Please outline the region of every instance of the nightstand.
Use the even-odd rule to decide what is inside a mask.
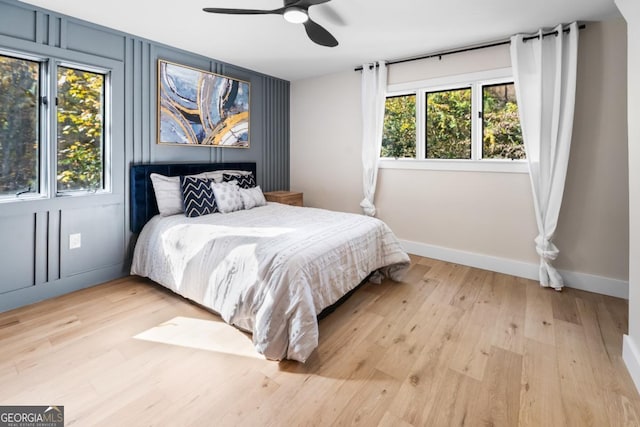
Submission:
[[[273,191],[271,192],[265,192],[264,195],[267,201],[290,205],[295,206],[303,206],[303,192],[279,191]]]

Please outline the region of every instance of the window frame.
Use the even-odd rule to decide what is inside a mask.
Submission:
[[[454,84],[452,85],[447,85],[436,88],[431,87],[418,89],[418,92],[422,98],[423,107],[422,122],[422,127],[424,136],[422,140],[416,141],[416,144],[420,144],[422,148],[420,160],[432,160],[436,161],[445,160],[458,160],[462,161],[477,160],[474,156],[474,141],[475,137],[474,132],[474,115],[476,103],[474,95],[475,94],[473,85],[465,84]],[[439,93],[451,91],[462,91],[465,90],[470,90],[471,102],[470,120],[471,122],[471,145],[470,149],[471,155],[471,159],[449,159],[427,158],[428,151],[427,148],[427,127],[426,123],[427,113],[427,96],[432,93]]]
[[[415,116],[416,124],[416,141],[421,139],[420,132],[424,133],[425,131],[424,126],[420,125],[420,119],[422,116],[422,124],[424,124],[424,117],[423,113],[421,109],[421,103],[418,102],[417,97],[418,96],[416,91],[403,91],[401,92],[387,93],[385,96],[385,100],[393,97],[412,96],[417,99],[415,100],[416,106],[416,118]],[[421,154],[418,146],[416,146],[416,160]],[[394,159],[392,158],[381,158],[382,159]]]
[[[48,54],[2,48],[0,50],[0,55],[37,62],[40,64],[39,77],[40,91],[39,95],[38,154],[38,191],[15,195],[0,195],[0,204],[48,199],[50,200],[71,197],[81,197],[105,194],[113,194],[113,141],[112,136],[113,110],[113,76],[114,68],[108,65],[98,65],[104,58],[96,58],[96,61],[67,59],[63,56],[53,56]],[[77,190],[57,192],[57,151],[58,147],[57,134],[57,74],[58,66],[68,67],[104,75],[103,138],[103,188],[98,190]]]
[[[39,63],[38,86],[39,84],[38,103],[38,123],[37,127],[38,137],[37,172],[38,171],[36,191],[10,195],[0,195],[0,202],[24,200],[35,200],[47,197],[49,168],[46,160],[48,156],[47,149],[47,136],[48,134],[47,119],[49,112],[47,106],[43,101],[43,97],[47,97],[49,92],[48,79],[48,68],[47,59],[41,56],[7,49],[0,49],[0,56],[8,57]]]
[[[483,110],[483,94],[482,87],[495,84],[514,83],[512,69],[509,67],[478,72],[442,77],[419,81],[388,85],[386,97],[416,94],[416,158],[380,158],[379,167],[385,169],[420,169],[431,170],[528,173],[528,165],[526,159],[482,159],[482,152],[483,118],[477,114]],[[426,93],[460,89],[471,88],[472,103],[471,114],[472,123],[471,128],[471,159],[426,159]]]
[[[112,148],[111,131],[112,110],[111,93],[111,70],[74,61],[56,60],[53,67],[52,73],[56,82],[53,88],[55,101],[52,125],[52,162],[49,166],[53,168],[53,181],[51,182],[52,192],[56,197],[83,196],[90,194],[109,194],[112,192],[111,167],[111,152]],[[93,190],[85,189],[58,191],[58,184],[57,180],[58,168],[58,148],[57,129],[58,125],[57,114],[58,85],[57,82],[58,71],[59,67],[71,68],[77,70],[100,74],[104,76],[103,113],[102,158],[103,180],[103,185],[101,189]]]

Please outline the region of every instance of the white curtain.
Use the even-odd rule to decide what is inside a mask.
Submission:
[[[377,182],[378,166],[382,141],[384,113],[385,109],[387,78],[387,70],[385,62],[380,61],[376,64],[364,64],[362,68],[362,78],[361,82],[362,90],[361,100],[362,118],[362,153],[363,175],[363,188],[364,198],[360,204],[365,215],[375,216],[376,210],[374,203],[374,199]]]
[[[536,249],[540,257],[540,285],[560,290],[564,284],[561,276],[551,263],[559,255],[559,250],[553,243],[553,237],[556,230],[563,194],[569,158],[572,133],[575,100],[578,34],[578,25],[574,23],[569,26],[569,32],[565,33],[561,25],[555,28],[556,36],[543,37],[543,30],[538,31],[538,38],[526,40],[527,35],[516,35],[511,38],[511,56],[517,99],[533,194],[535,212],[539,234],[535,239]]]

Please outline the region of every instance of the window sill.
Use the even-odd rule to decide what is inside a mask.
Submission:
[[[39,194],[25,194],[15,197],[17,196],[10,196],[12,195],[0,197],[0,203],[4,204],[5,203],[10,203],[23,202],[48,199],[45,195]]]
[[[69,191],[57,193],[54,197],[49,197],[43,194],[26,194],[18,197],[12,196],[0,197],[0,204],[9,203],[16,203],[43,200],[50,200],[70,198],[108,196],[114,194],[110,191],[106,190],[91,191],[79,190],[77,191]]]
[[[484,172],[503,173],[528,173],[528,166],[526,161],[520,160],[448,160],[450,159],[434,160],[402,159],[381,158],[379,162],[379,169],[398,169],[421,170],[448,171]]]
[[[66,191],[57,192],[55,196],[56,198],[81,197],[90,196],[109,195],[113,192],[106,190],[98,190],[94,191],[90,190],[68,190]]]

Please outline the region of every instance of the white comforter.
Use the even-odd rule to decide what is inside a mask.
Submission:
[[[378,270],[394,280],[400,280],[409,265],[409,259],[390,229],[380,220],[364,216],[310,208],[293,207],[276,203],[270,203],[266,206],[225,214],[216,214],[193,218],[178,215],[167,217],[155,216],[143,229],[136,244],[131,273],[147,277],[180,294],[219,313],[226,322],[251,332],[255,349],[270,359],[278,360],[286,358],[304,362],[318,345],[317,315],[366,278],[370,273]]]

